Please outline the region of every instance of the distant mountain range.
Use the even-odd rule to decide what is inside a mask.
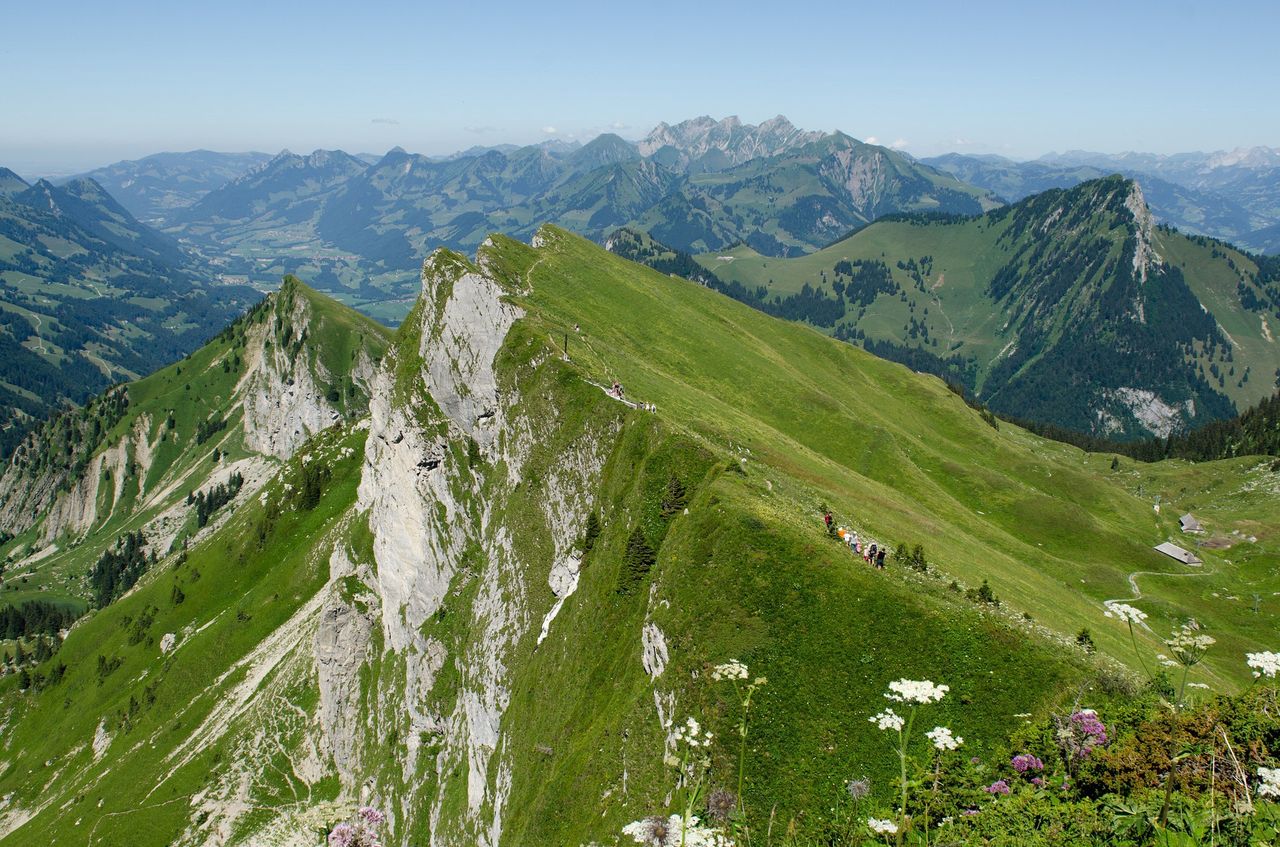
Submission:
[[[8,170],[0,172],[0,457],[6,454],[30,423],[67,404],[78,403],[114,382],[144,375],[192,350],[258,297],[251,288],[215,284],[209,271],[194,261],[175,240],[140,223],[95,180],[79,177],[59,187],[43,180],[29,186]]]
[[[536,145],[475,147],[447,156],[426,156],[395,148],[380,156],[321,150],[310,153],[166,153],[109,166],[58,185],[26,182],[0,169],[0,197],[16,234],[0,244],[9,339],[27,352],[13,354],[25,379],[54,368],[77,374],[55,389],[13,393],[22,385],[8,382],[9,408],[37,415],[121,375],[137,375],[190,349],[200,333],[254,295],[244,284],[267,288],[293,273],[385,323],[399,322],[412,302],[420,259],[441,244],[470,251],[496,231],[527,240],[544,223],[554,223],[602,243],[646,243],[675,266],[695,255],[748,254],[764,261],[817,255],[828,244],[871,243],[876,239],[840,240],[885,217],[942,214],[969,220],[959,232],[991,232],[974,217],[1037,195],[1092,183],[1118,171],[1138,180],[1154,221],[1262,251],[1280,249],[1280,152],[1268,148],[1172,156],[1070,152],[1023,163],[996,156],[947,155],[923,160],[837,132],[802,131],[781,115],[756,125],[707,117],[660,125],[637,142],[607,132],[584,144],[553,139]],[[1258,359],[1248,389],[1230,367],[1201,374],[1209,389],[1183,380],[1161,401],[1171,408],[1194,399],[1197,411],[1167,415],[1154,425],[1111,405],[1107,422],[1077,416],[1096,396],[1049,409],[996,389],[987,342],[1026,351],[1032,342],[983,331],[940,349],[939,315],[903,315],[905,330],[862,320],[830,325],[888,354],[919,363],[930,356],[968,368],[966,380],[1000,410],[1070,426],[1133,435],[1227,414],[1270,383],[1273,366]],[[1211,245],[1214,286],[1229,300],[1269,308],[1263,260]],[[1036,246],[1021,273],[1051,275],[1068,259],[1043,238],[1022,234]],[[951,251],[949,265],[994,263],[997,249],[985,236],[965,240],[967,255]],[[768,298],[800,296],[804,278],[789,291],[791,265],[769,261]],[[891,265],[943,254],[944,248],[924,238],[917,255],[892,242],[879,247]],[[49,285],[39,291],[41,309],[62,309],[67,320],[34,327],[35,304],[38,282],[68,282],[82,293]],[[48,343],[52,326],[80,333],[65,351]],[[1229,333],[1252,344],[1260,330],[1255,318]],[[197,294],[217,301],[201,312],[178,305]],[[1026,303],[977,298],[984,308],[1025,309]],[[997,268],[982,266],[973,285],[989,285]],[[936,229],[912,218],[911,238]],[[108,300],[115,330],[100,323]],[[136,336],[119,329],[133,320],[144,329]],[[1114,235],[1120,225],[1089,218]],[[1200,350],[1221,340],[1197,337]],[[1046,219],[1038,233],[1059,233]],[[1222,309],[1201,299],[1216,317]]]
[[[269,154],[253,152],[241,153],[222,153],[203,150],[180,153],[158,153],[138,160],[118,162],[80,175],[100,184],[136,218],[153,224],[162,223],[177,210],[190,206],[210,191],[218,188],[271,158]]]
[[[924,210],[974,214],[999,204],[992,195],[900,153],[837,133],[802,132],[781,116],[755,126],[730,118],[719,121],[704,117],[672,125],[662,124],[637,144],[608,133],[580,146],[542,144],[513,149],[488,147],[440,160],[395,148],[371,166],[340,151],[317,151],[308,157],[284,152],[170,215],[168,230],[211,255],[238,256],[245,279],[266,279],[293,272],[378,314],[379,302],[400,299],[412,286],[418,258],[439,244],[471,250],[494,230],[526,238],[542,223],[553,222],[597,240],[628,223],[653,231],[665,242],[685,250],[716,250],[742,241],[769,255],[794,255],[813,250],[885,213]],[[391,306],[384,318],[398,317],[404,306]]]
[[[950,154],[921,160],[968,183],[984,188],[1011,202],[1047,189],[1068,187],[1116,172],[1139,181],[1157,219],[1188,232],[1223,239],[1256,252],[1280,252],[1280,148],[1258,147],[1227,152],[1182,154],[1166,156],[1140,153],[1106,154],[1077,151],[1047,155],[1033,161],[1019,162],[999,156]]]

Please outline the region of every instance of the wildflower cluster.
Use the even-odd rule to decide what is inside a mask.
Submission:
[[[885,694],[886,698],[896,702],[902,702],[914,704],[927,704],[940,701],[949,690],[949,686],[935,684],[927,680],[915,680],[902,679],[889,683],[890,691]]]
[[[983,791],[989,794],[996,794],[1007,795],[1011,793],[1011,788],[1006,780],[1000,779],[983,788]]]
[[[731,660],[713,668],[711,674],[713,681],[738,680],[746,680],[748,676],[748,669],[743,663],[737,660]]]
[[[897,833],[898,827],[894,821],[886,819],[878,819],[873,817],[868,819],[867,824],[870,829],[877,834],[886,835],[892,835]]]
[[[1183,625],[1165,642],[1180,664],[1186,667],[1192,667],[1200,662],[1209,648],[1215,643],[1215,639],[1208,635],[1198,632],[1199,627],[1195,620]]]
[[[1065,747],[1073,758],[1080,759],[1088,757],[1094,748],[1105,745],[1108,740],[1106,728],[1093,709],[1082,709],[1070,715],[1067,726],[1062,734]]]
[[[1274,678],[1280,675],[1280,653],[1267,651],[1268,652],[1246,653],[1246,664],[1253,669],[1253,677],[1258,678]]]
[[[366,806],[360,808],[353,819],[339,824],[328,834],[328,847],[382,847],[382,842],[378,839],[377,830],[385,821],[385,814],[371,807]]]
[[[1148,617],[1146,613],[1130,605],[1116,602],[1105,604],[1106,609],[1103,614],[1107,617],[1113,617],[1130,624],[1142,624]]]
[[[1023,753],[1013,757],[1011,761],[1012,768],[1020,774],[1024,774],[1030,771],[1042,771],[1044,767],[1043,761],[1039,758],[1031,754]]]
[[[694,717],[689,717],[685,725],[677,727],[673,734],[673,740],[676,745],[685,744],[692,748],[705,748],[710,746],[714,736],[710,731],[703,731],[698,721]]]
[[[696,816],[684,817],[678,814],[673,814],[668,817],[657,815],[645,818],[627,825],[622,830],[623,834],[631,837],[635,843],[653,847],[732,847],[732,842],[728,837],[714,829],[704,826]]]
[[[886,708],[883,712],[869,718],[869,721],[876,724],[879,729],[886,730],[901,731],[905,724],[905,719],[898,715],[890,708]]]
[[[950,728],[939,726],[926,733],[937,750],[942,751],[957,750],[963,743],[963,738],[959,736],[955,736]]]
[[[1259,784],[1257,789],[1259,796],[1280,800],[1280,768],[1258,767]]]

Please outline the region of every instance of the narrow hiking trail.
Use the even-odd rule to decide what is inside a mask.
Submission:
[[[1210,571],[1207,566],[1201,565],[1202,570],[1194,572],[1133,571],[1126,577],[1132,592],[1132,596],[1128,597],[1107,599],[1103,601],[1104,606],[1116,603],[1126,603],[1141,600],[1144,596],[1138,584],[1137,577],[1146,575],[1150,575],[1179,578],[1184,577],[1203,577],[1217,573],[1216,569]],[[1143,621],[1142,627],[1151,631],[1149,626]]]

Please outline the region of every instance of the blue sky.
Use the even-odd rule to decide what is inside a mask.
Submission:
[[[1280,28],[1280,3],[1137,2],[763,3],[700,0],[612,3],[397,2],[145,1],[39,3],[15,0],[6,9],[0,47],[0,163],[28,175],[71,171],[167,149],[306,151],[321,147],[380,153],[395,145],[432,155],[480,144],[591,137],[607,130],[636,139],[661,120],[736,114],[753,123],[782,112],[801,128],[838,129],[925,156],[950,150],[1028,157],[1071,148],[1165,152],[1280,144],[1280,75],[1270,43]]]

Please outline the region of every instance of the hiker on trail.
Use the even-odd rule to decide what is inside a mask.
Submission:
[[[882,546],[877,552],[875,565],[877,569],[885,570],[885,550]]]
[[[575,323],[574,328],[575,333],[579,333],[581,332],[579,324]]]
[[[833,516],[829,510],[824,513],[824,518],[823,518],[825,526],[828,532],[832,532],[833,522]]]
[[[856,550],[859,544],[858,535],[856,531],[852,531],[847,535],[846,540],[851,551]]]
[[[877,555],[877,544],[873,543],[869,547],[868,560],[869,562],[874,563],[875,559]]]

